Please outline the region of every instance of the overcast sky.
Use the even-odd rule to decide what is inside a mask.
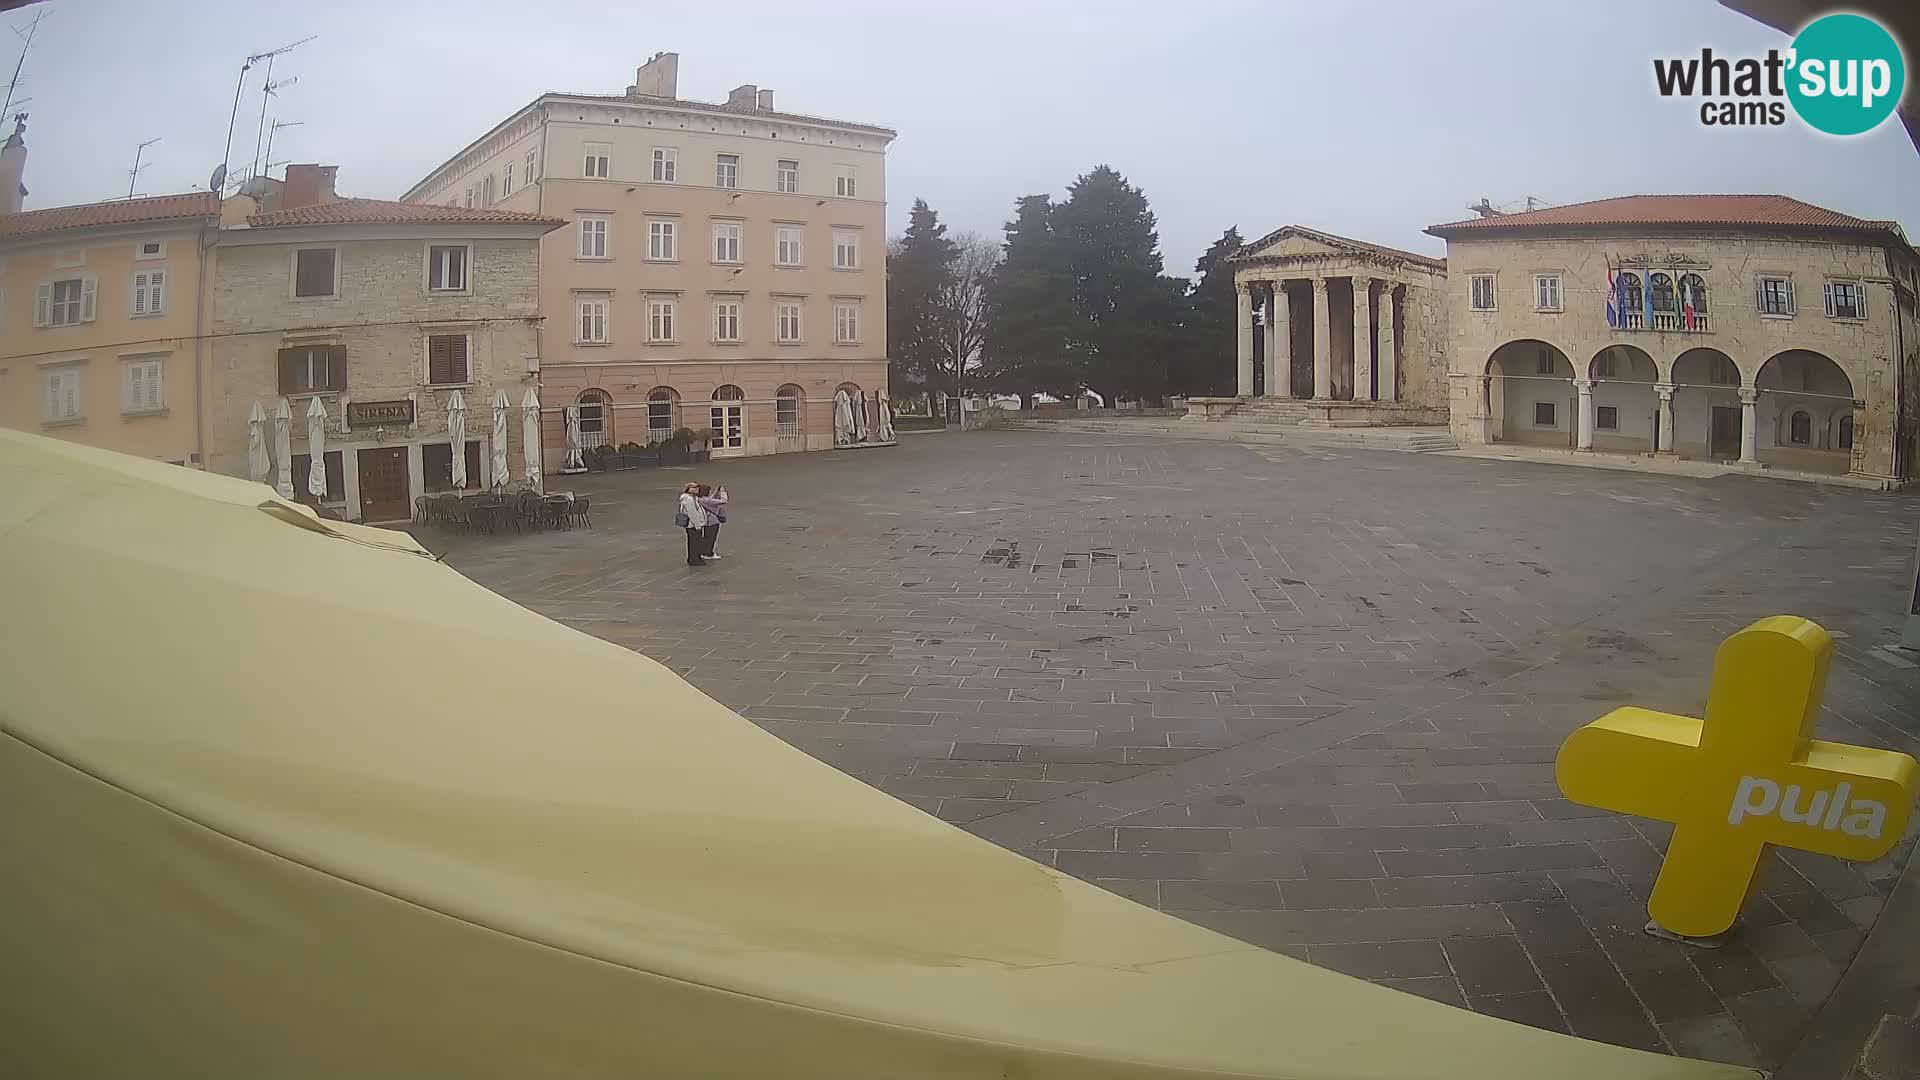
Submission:
[[[954,229],[997,233],[1018,195],[1062,191],[1075,175],[1107,162],[1144,188],[1158,216],[1168,270],[1182,273],[1229,224],[1250,239],[1289,222],[1439,255],[1445,247],[1420,229],[1459,217],[1481,195],[1510,206],[1532,195],[1554,204],[1638,192],[1781,192],[1863,217],[1895,219],[1920,238],[1920,158],[1895,119],[1868,136],[1838,141],[1802,128],[1703,129],[1695,106],[1653,93],[1651,54],[1758,53],[1787,37],[1704,0],[1593,3],[1387,0],[1356,4],[1190,0],[1173,3],[972,0],[909,17],[901,5],[863,1],[650,5],[551,0],[265,2],[54,0],[0,17],[15,28],[46,12],[24,73],[30,118],[29,209],[124,196],[136,144],[157,136],[137,190],[156,194],[202,187],[220,158],[239,65],[247,54],[318,35],[277,63],[275,78],[296,77],[269,114],[304,124],[280,132],[274,158],[338,164],[342,193],[391,198],[543,90],[621,93],[651,52],[679,52],[681,96],[715,101],[744,81],[777,90],[780,108],[890,126],[900,133],[889,154],[890,221],[897,232],[914,197],[925,197]],[[251,75],[234,141],[237,167],[252,158],[260,98]],[[0,58],[11,64],[19,39],[0,32]]]

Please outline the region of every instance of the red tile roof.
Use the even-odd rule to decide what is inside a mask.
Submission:
[[[565,224],[563,220],[530,213],[487,208],[470,208],[358,198],[345,198],[326,203],[248,216],[247,223],[252,227],[358,224],[512,224],[558,226]]]
[[[1633,195],[1434,225],[1424,231],[1435,236],[1524,229],[1641,225],[1723,227],[1788,228],[1890,233],[1904,245],[1905,239],[1896,222],[1862,219],[1780,195],[1760,194],[1700,194],[1692,195]]]
[[[183,194],[92,203],[24,212],[0,217],[0,241],[17,239],[69,230],[171,221],[182,221],[204,217],[211,218],[218,214],[218,202],[211,192]]]

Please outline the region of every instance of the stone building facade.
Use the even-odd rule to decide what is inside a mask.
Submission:
[[[1510,443],[1580,450],[1744,462],[1757,467],[1897,481],[1909,476],[1915,455],[1916,285],[1920,285],[1920,260],[1894,223],[1863,220],[1780,196],[1635,196],[1437,225],[1426,231],[1448,241],[1450,428],[1460,444]]]
[[[255,198],[230,197],[210,292],[213,312],[206,418],[210,469],[234,475],[250,475],[249,426],[256,407],[265,415],[272,469],[266,479],[289,496],[334,509],[350,519],[377,522],[411,518],[416,498],[453,489],[458,453],[469,492],[525,477],[521,411],[538,371],[538,248],[540,237],[566,223],[511,211],[451,209],[335,196],[331,167],[293,166],[286,182]],[[324,491],[309,491],[308,417],[314,401],[324,409]],[[494,406],[503,392],[509,405],[507,475],[494,473]],[[272,429],[282,408],[288,413],[290,462],[277,461]],[[462,445],[455,448],[449,417],[457,399],[465,411]]]
[[[1446,404],[1444,348],[1446,343],[1445,261],[1296,226],[1285,226],[1246,246],[1232,261],[1238,308],[1238,396],[1300,403],[1300,419],[1308,423],[1359,424],[1439,422]]]
[[[540,248],[541,375],[549,455],[556,466],[565,446],[559,409],[577,404],[587,445],[658,442],[680,428],[719,432],[711,448],[716,457],[830,448],[835,444],[833,402],[838,389],[867,400],[871,428],[888,381],[885,330],[885,156],[892,130],[775,110],[773,92],[751,85],[737,87],[721,105],[678,96],[678,55],[663,52],[639,69],[634,85],[621,95],[544,94],[438,167],[404,196],[408,202],[517,210],[563,219],[569,227],[546,236]]]

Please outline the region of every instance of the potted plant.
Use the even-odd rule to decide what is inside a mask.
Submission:
[[[699,432],[694,436],[696,443],[691,450],[692,460],[696,463],[704,463],[711,460],[711,447],[721,441],[722,433],[717,429],[709,428]]]
[[[686,427],[675,430],[662,444],[661,455],[661,464],[685,465],[691,462],[691,448],[696,439],[694,432]]]
[[[607,465],[607,458],[610,448],[604,445],[586,448],[583,453],[583,462],[589,471],[598,472],[606,471]]]

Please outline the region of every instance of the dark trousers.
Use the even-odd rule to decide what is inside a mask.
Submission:
[[[706,548],[705,532],[702,528],[688,527],[685,530],[687,537],[687,565],[703,565]]]
[[[710,556],[713,555],[721,525],[717,523],[711,523],[704,527],[704,543],[703,554]]]

